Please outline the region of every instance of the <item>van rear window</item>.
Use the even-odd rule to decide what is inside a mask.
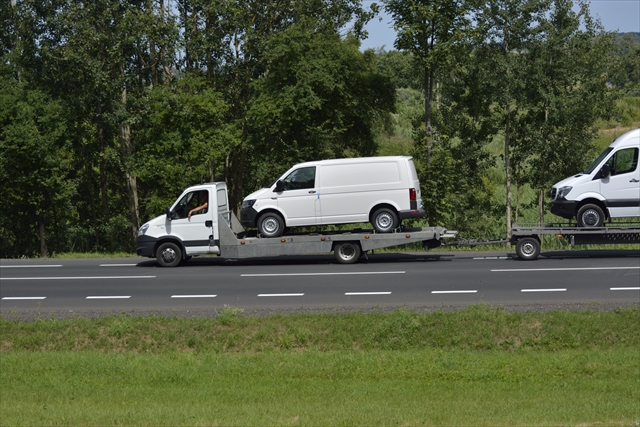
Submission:
[[[400,174],[397,162],[375,162],[377,163],[347,164],[322,166],[321,175],[321,183],[322,188],[378,184],[389,183],[396,183],[400,182]]]

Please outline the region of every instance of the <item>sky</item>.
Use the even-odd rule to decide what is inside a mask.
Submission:
[[[640,0],[589,0],[591,15],[599,18],[603,26],[606,31],[629,32],[640,32]],[[361,49],[363,50],[371,48],[375,49],[384,46],[386,51],[394,49],[393,44],[395,40],[395,32],[392,26],[392,18],[388,15],[381,15],[382,19],[380,22],[379,17],[375,18],[365,27],[369,34],[368,38],[362,42]],[[365,5],[375,2],[365,0]],[[380,1],[374,1],[380,5]]]

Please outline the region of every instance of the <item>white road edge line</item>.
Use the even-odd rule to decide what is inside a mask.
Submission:
[[[640,290],[640,287],[613,287],[609,289],[612,291],[631,290]]]
[[[86,299],[127,299],[131,298],[131,296],[87,296]]]
[[[47,297],[3,297],[2,300],[43,300]]]
[[[384,271],[382,272],[347,272],[325,273],[287,273],[277,274],[279,273],[271,274],[241,274],[240,277],[266,277],[289,276],[318,276],[341,275],[365,275],[388,274],[404,274],[406,271]]]
[[[258,294],[258,297],[281,297],[300,296],[304,296],[304,293],[283,293],[281,294]]]
[[[521,292],[564,292],[568,289],[564,288],[559,288],[555,289],[522,289]]]
[[[171,298],[213,298],[217,297],[217,295],[172,295]]]
[[[477,293],[477,290],[456,290],[452,291],[433,291],[430,293],[435,294],[458,294],[473,293]]]
[[[346,292],[345,295],[348,296],[368,295],[389,295],[392,293],[390,292]]]
[[[85,280],[92,279],[143,279],[154,278],[157,276],[88,276],[84,277],[27,277],[5,278],[0,278],[0,280],[68,280],[81,279]]]
[[[61,267],[64,265],[2,265],[4,266],[0,266],[0,268],[40,268],[57,267]]]
[[[615,270],[636,269],[640,269],[640,267],[631,266],[629,267],[595,267],[573,268],[552,268],[530,269],[497,269],[489,270],[492,272],[521,272],[544,271],[573,271],[596,270]]]

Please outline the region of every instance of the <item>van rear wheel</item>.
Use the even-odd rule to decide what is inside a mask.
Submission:
[[[604,223],[605,216],[603,211],[598,205],[592,204],[586,204],[579,209],[577,216],[577,222],[580,227],[602,227]]]
[[[398,227],[398,217],[395,211],[389,208],[380,208],[375,211],[372,216],[372,224],[374,228],[377,232],[384,233],[388,233],[392,231]]]

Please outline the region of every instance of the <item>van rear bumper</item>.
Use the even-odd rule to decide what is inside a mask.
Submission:
[[[562,199],[564,200],[555,200],[551,202],[551,213],[566,219],[571,219],[575,217],[576,213],[577,201],[571,201]]]
[[[419,218],[420,218],[424,217],[425,213],[424,209],[420,208],[422,209],[417,209],[403,210],[398,212],[400,221],[401,220]]]

